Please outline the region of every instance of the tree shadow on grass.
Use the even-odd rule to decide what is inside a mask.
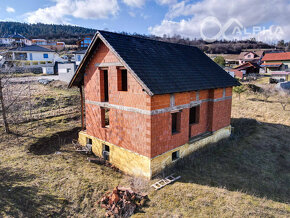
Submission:
[[[182,177],[180,181],[186,183],[193,183],[210,186],[226,188],[231,191],[241,191],[259,197],[265,197],[272,200],[286,203],[290,201],[290,149],[289,145],[290,131],[290,127],[285,125],[262,123],[252,119],[242,119],[232,119],[232,124],[234,131],[231,137],[214,144],[209,145],[178,161],[175,166],[166,170],[164,175],[174,172]]]
[[[64,204],[63,200],[59,200],[56,196],[45,194],[40,193],[37,186],[29,186],[29,183],[35,179],[35,176],[30,174],[25,173],[22,169],[2,168],[0,170],[0,216],[25,217],[42,217],[57,216],[63,212]]]
[[[71,143],[73,139],[77,139],[78,137],[78,132],[79,132],[81,128],[77,127],[72,129],[60,132],[58,132],[52,135],[45,137],[40,138],[34,143],[29,146],[28,150],[32,153],[38,155],[45,155],[54,153],[60,149],[61,147],[67,143]]]

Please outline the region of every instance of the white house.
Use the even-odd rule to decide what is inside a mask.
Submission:
[[[27,46],[14,48],[9,50],[10,54],[11,52],[12,57],[11,57],[13,61],[22,61],[20,60],[29,61],[45,61],[54,62],[54,61],[58,56],[58,54],[54,51],[40,46],[34,45],[30,45],[32,46]]]
[[[7,34],[4,34],[4,35],[0,37],[0,44],[7,45],[9,45],[13,43],[14,39],[10,38],[11,37]]]
[[[59,76],[59,80],[62,81],[69,83],[73,76],[75,72],[76,66],[77,65],[73,62],[66,62],[62,63],[57,63],[58,74]]]
[[[30,45],[32,46],[21,46],[8,50],[8,51],[5,56],[5,65],[8,66],[12,66],[25,68],[46,67],[50,67],[54,66],[55,61],[59,58],[59,55],[54,51],[40,46],[34,45]]]
[[[26,38],[23,35],[16,33],[12,35],[5,34],[1,37],[0,38],[0,44],[9,45],[13,44],[17,44],[32,45],[32,44],[31,40],[30,40]]]
[[[86,50],[79,50],[81,51],[76,51],[74,52],[75,60],[76,65],[78,66],[83,58],[86,52]]]

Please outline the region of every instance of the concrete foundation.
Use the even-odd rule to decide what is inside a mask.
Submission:
[[[147,157],[131,151],[89,135],[84,131],[79,132],[79,143],[83,146],[87,144],[89,138],[91,139],[92,145],[92,150],[95,155],[100,157],[103,156],[103,151],[109,147],[109,161],[115,166],[125,173],[136,176],[140,176],[145,178],[150,179],[155,175],[161,172],[164,168],[173,164],[177,161],[172,159],[172,153],[177,151],[180,159],[199,149],[211,143],[214,143],[222,139],[230,136],[231,132],[231,126],[227,126],[212,133],[202,137],[198,137],[183,145],[152,158]],[[104,148],[106,144],[108,147]]]

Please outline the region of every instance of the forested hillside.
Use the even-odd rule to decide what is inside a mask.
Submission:
[[[97,30],[82,27],[66,25],[44,24],[39,23],[37,24],[30,24],[15,22],[0,22],[0,36],[4,34],[12,34],[16,32],[23,35],[29,39],[34,38],[42,38],[50,40],[56,40],[63,41],[69,44],[74,44],[80,38],[84,36],[93,36]]]
[[[0,22],[0,36],[7,34],[13,34],[16,32],[23,35],[29,39],[34,38],[43,38],[49,40],[54,40],[63,41],[67,44],[75,44],[77,40],[85,36],[93,36],[97,30],[93,29],[76,26],[65,25],[45,24],[37,23],[39,24],[31,24],[15,22]],[[277,46],[271,45],[261,42],[256,41],[255,39],[240,41],[228,41],[222,40],[211,43],[209,43],[201,39],[194,39],[184,38],[178,35],[170,37],[167,36],[159,37],[152,35],[142,35],[134,33],[133,35],[146,38],[156,39],[158,40],[177,43],[195,46],[199,47],[202,50],[207,53],[216,54],[224,53],[225,54],[236,54],[240,53],[243,49],[270,49],[277,48],[283,50],[290,50],[289,43],[284,43],[284,41]],[[124,34],[132,35],[131,33],[121,32]]]

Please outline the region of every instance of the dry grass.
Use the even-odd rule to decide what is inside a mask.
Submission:
[[[38,134],[24,137],[8,136],[3,137],[0,146],[0,216],[23,217],[45,217],[49,216],[62,217],[104,217],[104,210],[95,205],[96,201],[107,191],[118,185],[130,185],[137,189],[149,192],[150,201],[147,206],[137,213],[134,217],[290,217],[290,192],[289,188],[290,180],[289,164],[290,156],[289,140],[290,132],[290,111],[282,111],[282,106],[275,102],[275,97],[269,98],[267,102],[263,102],[255,94],[243,93],[240,101],[234,96],[233,103],[232,124],[235,128],[233,137],[217,144],[211,145],[180,161],[173,170],[182,177],[179,181],[158,191],[149,188],[149,183],[141,179],[136,179],[116,172],[111,169],[88,162],[85,156],[74,151],[71,141],[77,138],[77,133],[80,122],[78,115],[73,120],[65,115],[54,117],[48,117],[45,121],[51,123],[49,128],[44,127]],[[69,94],[75,95],[75,91],[62,90],[47,86],[44,91],[53,97]]]

